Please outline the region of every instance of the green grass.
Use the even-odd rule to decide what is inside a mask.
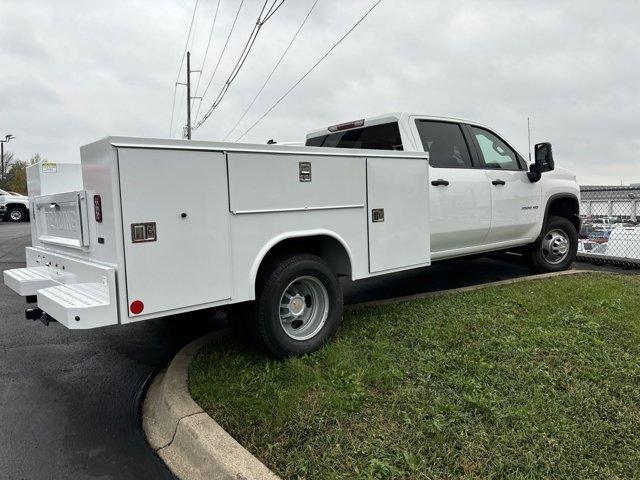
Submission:
[[[321,351],[307,357],[278,362],[252,352],[232,340],[204,348],[190,366],[190,390],[196,401],[244,446],[284,479],[440,478],[640,478],[640,277],[586,274],[516,284],[398,304],[346,312],[337,338]]]

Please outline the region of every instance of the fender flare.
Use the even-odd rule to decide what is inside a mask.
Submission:
[[[251,267],[249,278],[249,290],[252,294],[250,299],[255,299],[255,287],[258,271],[264,259],[268,253],[274,246],[283,241],[297,238],[301,238],[315,236],[325,236],[330,237],[338,241],[346,251],[352,269],[353,267],[353,255],[345,240],[339,235],[331,230],[321,229],[315,229],[311,230],[307,230],[283,233],[275,236],[265,243],[256,256]]]
[[[563,198],[567,198],[573,200],[575,200],[578,205],[578,212],[579,212],[580,203],[579,199],[576,194],[564,192],[562,193],[557,193],[552,195],[548,198],[546,203],[542,225],[541,230],[536,240],[536,244],[541,241],[543,233],[547,225],[549,216],[549,210],[552,203],[556,200]],[[578,213],[578,219],[580,225],[581,221]]]

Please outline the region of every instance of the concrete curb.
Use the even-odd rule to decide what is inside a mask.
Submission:
[[[188,387],[188,367],[196,353],[208,343],[223,340],[230,334],[227,330],[206,335],[185,346],[173,359],[165,372],[157,375],[150,387],[143,404],[142,425],[149,443],[167,465],[174,475],[183,480],[279,480],[277,476],[226,432],[191,398]],[[595,272],[597,270],[570,270],[560,272],[528,276],[476,285],[347,306],[351,310],[367,307],[386,305],[449,294],[466,292],[496,286],[567,275]]]
[[[200,349],[206,344],[224,339],[228,334],[227,330],[207,335],[185,346],[170,363],[165,373],[157,375],[150,387],[143,404],[142,425],[149,443],[167,465],[174,475],[183,480],[254,480],[275,480],[280,479],[224,430],[191,398],[188,388],[188,368],[191,361]]]

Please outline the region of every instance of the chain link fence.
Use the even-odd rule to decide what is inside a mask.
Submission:
[[[609,263],[627,267],[633,267],[640,268],[640,186],[601,186],[581,186],[581,211],[582,225],[579,235],[578,258],[599,263]]]

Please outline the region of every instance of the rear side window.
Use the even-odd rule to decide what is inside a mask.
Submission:
[[[481,152],[486,168],[509,170],[519,170],[520,166],[515,153],[509,146],[493,133],[487,130],[474,126],[470,126],[471,131],[477,142]]]
[[[395,150],[403,150],[399,127],[397,121],[388,123],[343,131],[311,138],[307,139],[306,146],[311,146],[341,148],[366,149]]]
[[[472,164],[468,148],[461,129],[459,125],[455,123],[443,122],[424,120],[416,120],[416,125],[424,150],[429,152],[429,163],[432,167],[439,168],[472,168]]]

